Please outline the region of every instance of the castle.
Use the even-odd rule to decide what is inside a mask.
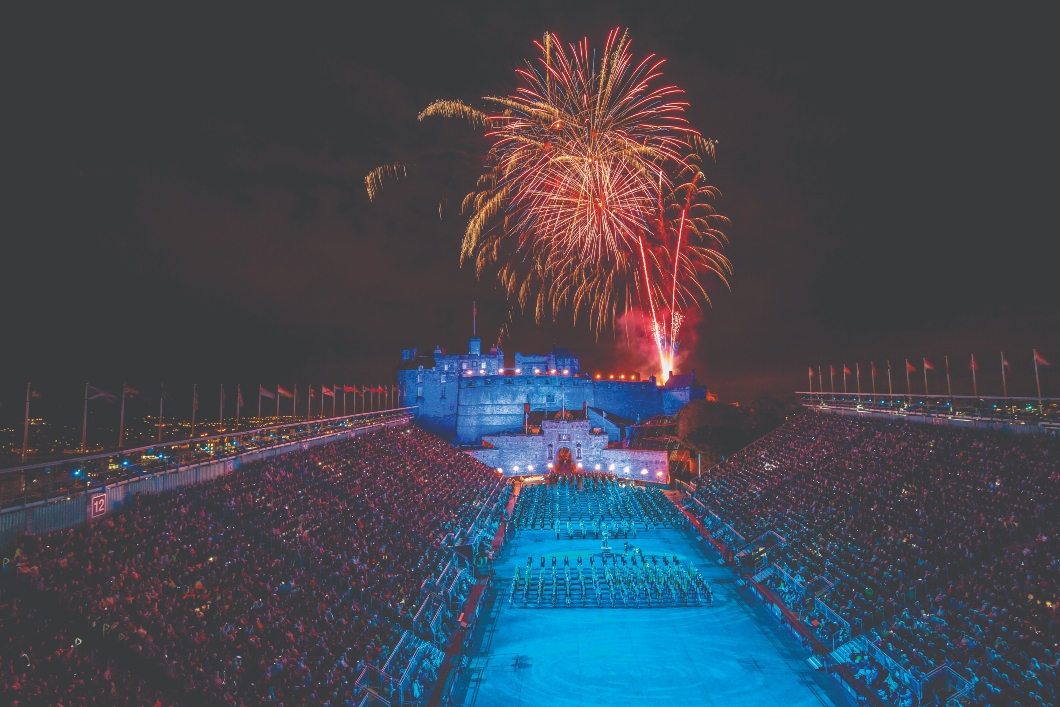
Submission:
[[[398,375],[401,398],[408,405],[418,407],[417,423],[454,443],[473,447],[471,454],[508,475],[540,474],[553,467],[608,472],[656,481],[668,476],[665,451],[628,448],[627,428],[660,414],[673,414],[689,400],[705,397],[705,389],[698,385],[694,373],[670,376],[665,385],[659,385],[654,377],[641,381],[638,376],[591,376],[581,372],[579,357],[560,347],[545,355],[515,353],[513,367],[506,367],[504,354],[496,345],[483,355],[479,338],[471,337],[467,354],[448,354],[440,347],[434,350],[432,359],[419,355],[416,349],[404,350]]]

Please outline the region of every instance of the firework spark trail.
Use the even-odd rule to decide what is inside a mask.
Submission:
[[[435,101],[419,114],[420,120],[434,116],[459,118],[484,131],[491,144],[484,172],[461,206],[468,215],[460,261],[473,262],[479,275],[491,268],[520,308],[533,310],[538,321],[570,307],[576,320],[583,314],[597,333],[616,322],[618,313],[643,306],[650,312],[661,375],[672,370],[683,309],[709,301],[701,277],[712,274],[725,283],[732,266],[721,252],[725,237],[716,226],[727,222],[709,204],[719,193],[705,184],[702,161],[714,157],[715,142],[705,139],[687,123],[681,89],[659,83],[663,61],[652,54],[636,62],[630,52],[628,33],[612,30],[598,58],[586,39],[566,47],[550,32],[536,45],[542,56],[516,71],[520,84],[514,95],[485,97],[491,110],[479,110],[459,101]],[[385,178],[400,176],[394,166],[373,172],[366,184],[373,198]]]

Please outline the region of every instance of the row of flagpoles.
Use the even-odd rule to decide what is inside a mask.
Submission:
[[[399,395],[397,386],[350,386],[346,385],[318,386],[309,385],[305,397],[306,407],[303,419],[308,420],[325,417],[325,398],[331,397],[331,417],[343,416],[386,409],[397,403]],[[86,383],[85,388],[82,431],[80,450],[87,453],[87,430],[89,402],[101,398],[112,403],[120,403],[118,448],[124,447],[124,421],[126,400],[134,398],[149,399],[133,388],[123,383],[120,396]],[[262,398],[275,400],[274,416],[278,424],[281,418],[281,400],[286,397],[292,401],[290,418],[298,421],[298,385],[294,384],[290,391],[277,384],[275,392],[259,384],[257,419],[262,420]],[[22,453],[22,462],[26,461],[28,450],[28,440],[31,400],[42,396],[32,388],[31,382],[27,382]],[[164,403],[168,396],[163,385],[159,395],[158,426],[158,441],[162,443],[163,433]],[[192,399],[191,437],[195,437],[196,416],[200,408],[197,384],[193,384]],[[225,388],[221,383],[219,390],[218,424],[223,426],[227,398]],[[237,384],[236,399],[235,426],[239,426],[242,410],[245,406],[240,384]],[[348,412],[347,404],[349,394],[353,394],[352,411]],[[319,399],[319,413],[314,415],[313,408],[315,399]],[[341,416],[337,411],[341,398]],[[361,403],[358,411],[358,396]]]
[[[1051,365],[1036,349],[1032,349],[1038,401],[1041,410],[1042,399],[1039,367]],[[844,364],[842,368],[843,394],[848,393],[847,375],[856,375],[857,388],[856,393],[861,394],[860,364],[856,364],[854,373]],[[1003,387],[1003,397],[1008,397],[1007,386],[1007,373],[1012,367],[1001,351],[1001,371]],[[935,366],[925,358],[922,358],[922,367],[924,382],[924,394],[929,395],[928,372],[935,370]],[[971,372],[974,396],[978,396],[976,373],[980,367],[973,353],[970,359],[969,368]],[[917,367],[906,358],[905,367],[907,383],[907,395],[912,396],[910,375],[917,372]],[[952,397],[952,389],[948,356],[945,356],[945,371],[948,396]],[[877,371],[874,362],[870,362],[872,394],[876,394],[876,381]],[[890,361],[887,361],[888,394],[893,395],[892,373]],[[836,368],[830,365],[830,376],[831,394],[835,393]],[[818,393],[824,393],[822,368],[818,365]],[[808,370],[809,392],[813,393],[813,383],[814,371],[811,365]]]

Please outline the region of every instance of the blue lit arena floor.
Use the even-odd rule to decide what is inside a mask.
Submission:
[[[684,562],[692,561],[714,589],[713,606],[661,608],[524,608],[518,603],[510,607],[507,597],[515,567],[525,568],[528,554],[534,554],[534,566],[555,554],[561,567],[565,554],[574,566],[575,556],[595,554],[600,565],[600,539],[559,539],[549,530],[520,530],[497,564],[497,576],[487,597],[464,669],[458,680],[453,704],[466,707],[601,706],[673,707],[711,705],[720,707],[850,705],[837,684],[807,664],[808,653],[743,589],[735,587],[733,571],[718,564],[717,555],[688,530],[659,529],[639,532],[629,545],[641,548],[645,555],[676,555]],[[621,553],[625,539],[611,539],[611,548]]]

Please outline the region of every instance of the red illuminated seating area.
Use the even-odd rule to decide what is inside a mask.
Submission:
[[[718,517],[705,519],[732,542],[734,529],[749,542],[772,529],[789,541],[768,557],[796,581],[783,581],[779,572],[767,581],[792,602],[792,586],[821,577],[834,585],[822,599],[850,624],[854,636],[861,632],[917,678],[946,663],[972,684],[975,704],[1058,704],[1057,660],[1060,643],[1060,544],[1056,536],[1060,522],[1060,442],[1049,437],[950,430],[913,423],[869,421],[810,411],[709,471],[697,485],[696,497]],[[905,689],[882,690],[901,704]]]
[[[66,657],[94,681],[107,669],[107,660],[83,658],[91,644],[99,655],[127,656],[156,668],[163,679],[179,686],[179,703],[346,705],[358,696],[354,684],[364,665],[382,666],[421,602],[421,584],[452,556],[445,546],[455,532],[467,527],[500,481],[493,471],[419,429],[392,429],[249,465],[217,481],[159,496],[141,498],[137,507],[74,530],[24,541],[18,561],[19,585],[53,602],[56,615],[70,616],[99,632]],[[18,676],[19,688],[12,694],[19,640],[3,654],[3,697],[39,690],[41,672]],[[113,690],[142,705],[144,689],[135,679],[110,671]],[[54,652],[70,641],[62,625],[46,620],[41,650]],[[12,618],[0,616],[0,630],[6,638]],[[434,675],[425,667],[418,692]]]

